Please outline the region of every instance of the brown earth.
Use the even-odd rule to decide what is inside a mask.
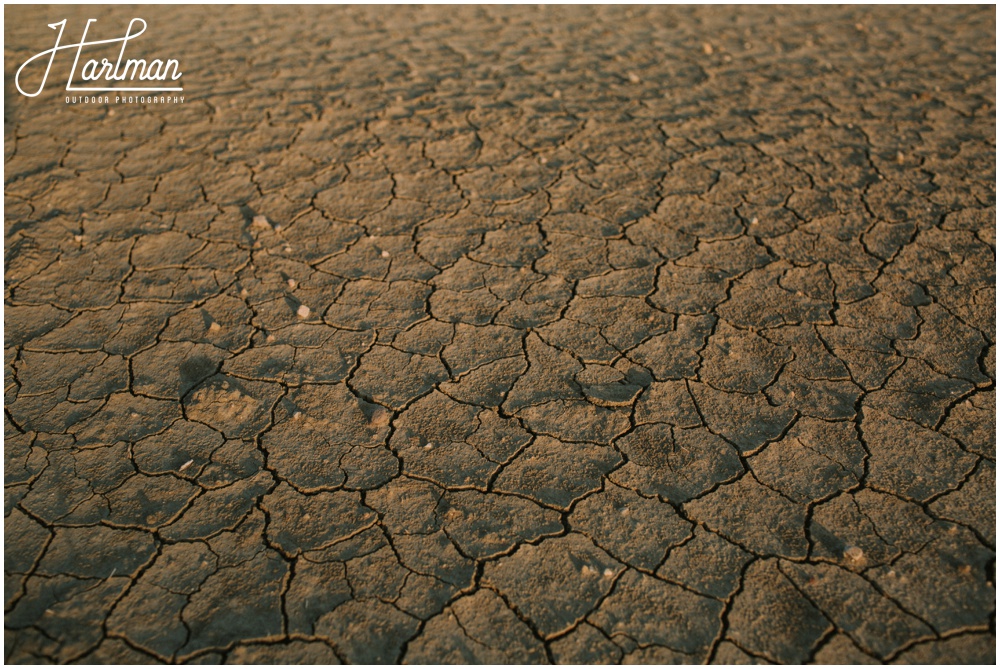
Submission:
[[[995,9],[991,7],[287,7],[55,8],[5,7],[5,660],[9,662],[637,662],[928,663],[995,662]],[[22,98],[12,80],[19,63],[54,44],[49,24],[67,17],[65,44],[96,16],[91,37],[119,37],[135,14],[149,23],[134,52],[181,60],[183,104],[66,104],[64,87],[73,56],[60,52],[42,95]]]

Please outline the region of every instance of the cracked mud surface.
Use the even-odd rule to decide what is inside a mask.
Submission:
[[[150,27],[141,48],[180,58],[186,73],[183,106],[65,106],[56,73],[39,99],[18,97],[10,79],[19,62],[52,44],[48,23],[67,17],[76,40],[87,17],[113,36],[126,26],[130,10],[7,8],[5,143],[5,659],[10,662],[696,662],[873,663],[992,662],[995,658],[995,9],[987,7],[856,8],[220,8],[142,9]]]

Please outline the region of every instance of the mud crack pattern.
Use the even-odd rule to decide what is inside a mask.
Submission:
[[[995,470],[995,9],[988,7],[781,8],[143,8],[150,27],[142,48],[182,59],[184,105],[66,105],[58,81],[31,101],[16,94],[11,78],[18,63],[52,43],[47,23],[69,18],[68,35],[96,16],[95,31],[119,36],[132,10],[21,7],[6,9],[5,206],[5,659],[10,662],[992,662],[994,658]]]

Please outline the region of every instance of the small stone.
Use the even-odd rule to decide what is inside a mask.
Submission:
[[[268,230],[272,229],[272,227],[265,215],[255,215],[252,220],[252,227],[259,230]]]
[[[641,82],[641,80],[639,76],[633,72],[628,72],[627,76],[628,76],[629,81],[634,84],[637,84]]]
[[[611,569],[610,568],[606,568],[603,573],[604,578],[609,578],[613,577],[615,572]]]
[[[424,447],[427,450],[431,450],[433,447],[433,443],[428,442]]]
[[[183,471],[190,467],[194,462],[193,458],[192,460],[189,460],[183,464],[179,467],[178,471]]]
[[[714,51],[713,46],[707,42],[702,43],[702,51],[707,55],[712,55]]]
[[[283,249],[284,253],[288,253],[292,252],[292,247],[286,245]]]
[[[759,223],[759,219],[756,217],[754,217],[751,221],[751,225],[755,225]]]
[[[83,238],[83,236],[81,235],[74,235],[74,240],[79,243],[80,242],[82,242]]]
[[[297,286],[297,283],[295,279],[289,278],[287,281],[289,288],[294,290]]]
[[[271,334],[268,334],[266,338],[266,342],[268,343],[272,343],[277,340],[276,339],[275,335]]]
[[[864,556],[863,550],[860,547],[853,546],[846,549],[844,553],[845,557],[853,561],[860,561]]]
[[[293,420],[297,420],[301,418],[301,414],[302,415],[300,411],[295,411],[292,416]]]
[[[239,293],[241,298],[246,298],[249,294],[246,288],[242,288]]]
[[[217,332],[221,330],[221,325],[218,323],[213,321],[210,325],[208,329],[212,332]]]
[[[381,257],[386,258],[390,257],[390,253],[387,251],[383,250],[381,253]]]
[[[299,318],[308,318],[311,312],[309,307],[303,304],[301,304],[298,308],[296,312]]]
[[[383,408],[378,408],[373,413],[370,419],[371,424],[377,427],[383,427],[389,425],[391,414]]]

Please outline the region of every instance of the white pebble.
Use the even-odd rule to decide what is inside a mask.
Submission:
[[[751,221],[751,225],[755,225],[759,222],[757,217],[754,217]]]
[[[613,577],[614,573],[614,572],[611,568],[606,568],[603,573],[604,577],[608,578]]]
[[[297,283],[295,279],[289,278],[287,281],[288,286],[292,289],[294,289],[297,287]]]
[[[849,559],[854,561],[858,561],[862,559],[864,555],[863,551],[860,547],[853,546],[846,549],[844,553],[845,557]]]
[[[433,448],[433,443],[429,442],[423,447],[427,450],[429,450]]]
[[[179,471],[184,471],[194,463],[194,459],[190,460],[189,460],[183,464],[179,467]]]
[[[383,250],[380,255],[384,258],[386,258],[390,257],[390,253],[387,251]]]
[[[303,304],[298,307],[296,314],[301,318],[308,318],[311,312],[309,307]]]
[[[289,246],[285,246],[282,250],[286,253],[290,253],[292,252],[292,248]]]
[[[296,420],[300,418],[302,414],[301,413],[300,411],[296,411],[295,413],[294,411],[292,418]]]
[[[252,227],[263,230],[271,230],[271,225],[265,215],[255,215],[252,220]]]

